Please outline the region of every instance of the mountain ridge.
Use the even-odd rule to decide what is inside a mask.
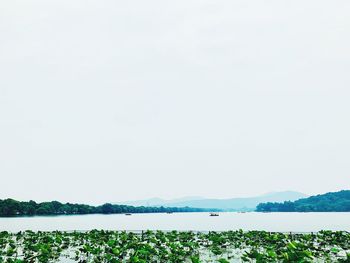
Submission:
[[[327,192],[327,193],[310,196],[306,198],[302,198],[293,202],[288,201],[280,202],[268,202],[260,203],[257,207],[256,211],[261,212],[350,212],[350,190],[343,190],[335,192]]]
[[[199,197],[186,197],[174,199],[167,200],[159,198],[153,198],[142,200],[131,201],[121,202],[115,204],[121,204],[137,206],[153,206],[176,207],[192,207],[210,209],[220,209],[226,211],[254,211],[259,203],[270,202],[275,202],[294,201],[303,198],[307,197],[307,195],[300,192],[294,191],[281,191],[279,192],[270,192],[262,195],[250,197],[224,198],[226,199],[207,198]]]

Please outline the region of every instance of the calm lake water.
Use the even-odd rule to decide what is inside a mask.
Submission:
[[[76,230],[88,230],[95,229],[136,231],[143,230],[178,230],[209,231],[219,231],[243,229],[244,230],[259,230],[289,232],[305,232],[318,231],[323,229],[332,230],[341,230],[350,231],[350,213],[248,213],[243,213],[225,212],[216,217],[212,217],[207,213],[184,213],[162,214],[135,214],[128,216],[123,214],[107,215],[89,215],[30,217],[6,218],[0,218],[0,230],[10,231],[14,232],[26,230],[41,231],[63,230],[67,231]]]

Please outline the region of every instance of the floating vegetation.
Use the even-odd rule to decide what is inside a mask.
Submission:
[[[208,262],[217,262],[221,263],[234,262],[350,262],[350,233],[344,232],[321,231],[317,233],[302,234],[292,233],[287,234],[261,231],[252,231],[246,232],[242,231],[212,232],[205,233],[199,232],[182,232],[146,231],[142,233],[96,230],[85,232],[35,232],[29,231],[14,233],[0,232],[0,262],[9,262],[13,263],[28,262],[120,262],[141,263],[162,262],[187,262],[191,263]]]

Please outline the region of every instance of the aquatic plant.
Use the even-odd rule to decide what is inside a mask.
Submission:
[[[27,262],[68,262],[123,262],[127,263],[172,262],[187,262],[191,263],[210,262],[226,263],[231,262],[312,262],[316,261],[329,262],[350,262],[350,233],[344,232],[321,231],[317,233],[300,234],[296,233],[280,233],[260,231],[246,231],[207,232],[149,231],[144,231],[139,233],[120,231],[93,230],[85,232],[38,232],[28,231],[15,233],[5,232],[0,232],[0,262],[14,263]]]

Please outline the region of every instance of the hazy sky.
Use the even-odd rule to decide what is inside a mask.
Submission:
[[[138,1],[96,0],[3,0],[0,6],[0,198],[33,199],[38,201],[55,199],[63,201],[94,203],[153,197],[173,198],[190,195],[222,198],[260,194],[270,191],[295,190],[310,194],[344,189],[350,187],[350,1],[344,0],[249,1],[163,0]]]

